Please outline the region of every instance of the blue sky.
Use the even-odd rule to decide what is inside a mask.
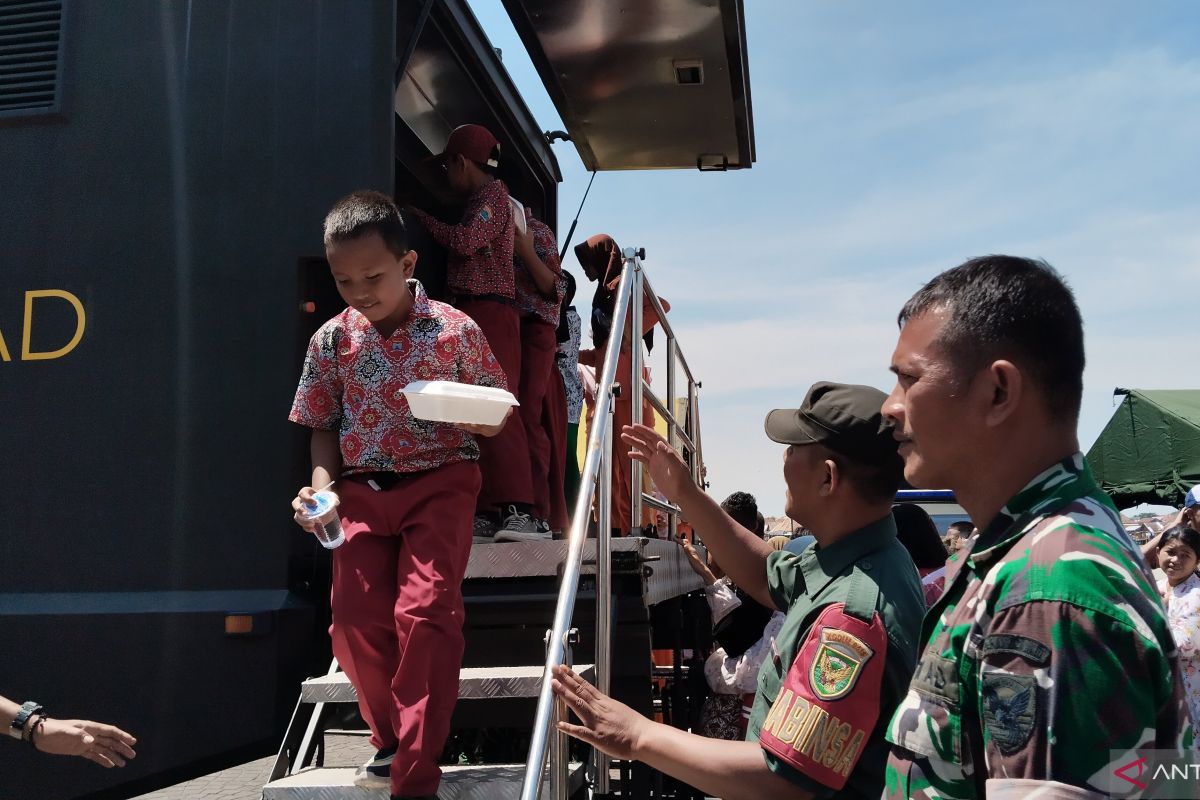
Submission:
[[[689,361],[702,381],[702,431],[713,496],[751,490],[769,516],[782,513],[781,448],[762,436],[762,418],[770,408],[796,405],[811,382],[827,378],[891,388],[887,364],[896,337],[895,312],[923,281],[971,256],[999,252],[1045,258],[1065,275],[1076,291],[1086,325],[1088,357],[1080,437],[1086,451],[1113,413],[1112,388],[1197,388],[1196,368],[1181,366],[1196,343],[1194,287],[1200,280],[1200,4],[1192,2],[869,3],[746,0],[747,28],[758,160],[753,169],[724,175],[684,171],[600,173],[582,215],[576,237],[607,231],[624,245],[644,246],[654,287],[675,304],[671,317]],[[562,124],[498,0],[470,1],[541,127],[559,129]],[[555,146],[565,178],[560,190],[560,217],[564,234],[586,185],[587,173],[569,143]]]

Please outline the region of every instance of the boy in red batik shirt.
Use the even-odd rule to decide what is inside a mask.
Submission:
[[[499,163],[499,143],[487,129],[478,125],[462,125],[452,131],[443,152],[438,157],[451,190],[468,198],[461,222],[451,226],[418,209],[410,210],[447,251],[447,283],[454,305],[473,319],[483,331],[507,377],[509,391],[521,397],[521,324],[515,301],[513,258],[514,221],[507,186],[493,174]],[[537,532],[531,514],[533,495],[528,441],[522,417],[514,414],[498,437],[482,444],[480,465],[483,479],[473,528],[479,541],[491,541],[498,529],[521,539]]]
[[[558,496],[552,497],[551,463],[553,454],[565,447],[565,400],[554,381],[558,376],[555,361],[560,306],[565,290],[555,237],[552,230],[525,209],[526,227],[524,234],[518,227],[514,234],[516,302],[520,317],[521,354],[520,412],[529,445],[536,534],[517,534],[504,530],[497,534],[496,540],[545,538],[550,532],[551,510],[562,508],[562,474],[556,475]],[[543,417],[549,395],[563,406],[562,413],[550,415],[550,423]]]
[[[408,249],[406,231],[393,200],[378,192],[357,192],[339,201],[325,218],[325,250],[340,296],[350,307],[320,327],[311,339],[289,420],[311,428],[312,484],[302,488],[292,503],[296,521],[312,532],[301,512],[317,488],[335,480],[345,542],[332,552],[331,633],[334,654],[358,693],[360,710],[379,753],[356,773],[357,786],[390,786],[393,798],[435,797],[441,777],[437,762],[448,734],[464,646],[462,584],[471,545],[472,514],[480,485],[479,450],[474,434],[493,437],[504,427],[436,423],[415,419],[401,390],[413,380],[447,380],[506,389],[506,378],[479,327],[461,311],[428,299],[421,284],[412,277],[418,254]]]

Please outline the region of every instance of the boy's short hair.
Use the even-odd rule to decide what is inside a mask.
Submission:
[[[325,218],[323,232],[324,244],[327,248],[336,243],[356,239],[374,233],[378,234],[390,252],[399,259],[409,251],[407,231],[399,210],[392,198],[383,193],[369,190],[360,190],[343,197],[334,205]]]
[[[956,534],[964,538],[969,537],[974,531],[974,525],[969,521],[962,520],[951,523],[948,527],[948,533],[952,534]]]
[[[756,530],[758,508],[755,497],[748,493],[739,491],[731,494],[721,503],[721,508],[735,521],[745,529],[752,531]]]

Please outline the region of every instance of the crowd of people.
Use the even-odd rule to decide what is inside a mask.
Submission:
[[[644,524],[630,515],[631,462],[642,461],[659,494],[676,505],[707,547],[707,556],[685,541],[684,552],[705,585],[716,642],[703,670],[711,692],[696,733],[653,722],[600,692],[567,667],[555,668],[553,689],[575,716],[560,729],[620,759],[635,759],[726,800],[768,797],[1000,798],[1105,796],[1121,789],[1110,756],[1149,750],[1186,753],[1199,746],[1193,724],[1200,717],[1200,498],[1193,488],[1174,524],[1139,551],[1080,453],[1076,434],[1084,363],[1082,320],[1070,289],[1044,261],[987,255],[938,274],[903,305],[890,368],[897,378],[890,396],[872,387],[821,380],[796,408],[771,410],[764,422],[766,437],[784,447],[785,513],[807,531],[803,538],[766,540],[754,498],[739,491],[718,505],[695,483],[690,465],[649,424],[633,425],[632,392],[617,397],[613,480],[614,534],[627,534]],[[605,362],[623,257],[612,236],[592,236],[573,250],[585,275],[596,287],[588,319],[594,349],[581,350],[582,320],[572,304],[576,289],[550,228],[513,202],[497,173],[500,145],[487,129],[471,124],[455,129],[438,161],[466,207],[458,224],[407,210],[447,251],[450,304],[431,300],[418,280],[404,218],[390,196],[358,191],[337,202],[323,222],[327,260],[346,308],[312,335],[289,419],[311,429],[312,477],[292,501],[296,522],[314,531],[303,510],[319,488],[335,487],[345,542],[333,552],[331,639],[335,656],[355,687],[376,754],[358,770],[356,784],[389,787],[393,798],[435,798],[464,647],[462,581],[473,544],[546,538],[568,526],[568,501],[579,487],[575,450],[579,427],[594,412],[581,377]],[[109,767],[134,756],[132,736],[99,722],[51,720],[40,706],[0,700],[0,715],[12,734],[45,751],[81,755]],[[401,390],[414,380],[445,380],[511,390],[519,408],[498,425],[432,423],[414,418]],[[969,517],[942,535],[918,506],[893,503],[900,484],[953,490]],[[659,320],[643,296],[642,330],[622,335],[617,380],[632,381],[632,350]]]
[[[554,690],[575,715],[560,729],[618,758],[640,760],[711,795],[722,797],[1082,798],[1129,795],[1131,784],[1120,769],[1150,751],[1183,759],[1195,752],[1200,614],[1196,489],[1189,493],[1176,524],[1139,552],[1079,451],[1076,433],[1084,362],[1082,322],[1073,294],[1045,262],[993,255],[969,261],[935,277],[903,306],[891,366],[897,382],[889,397],[867,387],[824,382],[813,385],[800,408],[771,411],[764,424],[768,438],[785,445],[786,513],[814,537],[794,552],[776,550],[691,482],[686,465],[662,438],[646,427],[626,427],[623,437],[665,496],[680,507],[701,534],[717,565],[745,593],[783,620],[778,626],[755,625],[770,655],[760,663],[743,741],[703,736],[653,722],[600,692],[566,667],[555,668]],[[890,505],[902,479],[916,487],[952,489],[970,519],[930,551],[921,544],[938,535],[912,510]],[[707,671],[713,692],[737,673],[737,660],[718,648]],[[709,589],[715,616],[731,602],[724,588]],[[1165,791],[1155,796],[1192,796],[1195,779]],[[719,587],[720,574],[696,559],[706,583]]]
[[[1164,583],[1157,585],[1079,451],[1076,433],[1084,361],[1081,318],[1070,290],[1048,264],[994,255],[975,259],[935,277],[903,306],[891,368],[898,378],[890,397],[870,387],[824,381],[813,385],[798,408],[772,411],[764,421],[767,437],[785,446],[786,513],[810,532],[806,545],[772,550],[737,497],[720,507],[703,493],[680,454],[648,425],[633,425],[632,392],[618,396],[614,416],[621,433],[613,461],[614,534],[641,527],[630,515],[630,465],[635,458],[703,539],[714,561],[692,560],[703,577],[721,635],[705,669],[713,694],[700,735],[653,724],[560,667],[553,686],[578,718],[561,729],[620,758],[636,759],[718,796],[1018,797],[1039,789],[1062,797],[1109,791],[1108,751],[1192,748],[1187,671],[1195,679],[1196,551],[1193,511],[1157,543]],[[485,128],[456,128],[440,158],[448,184],[466,200],[463,219],[452,225],[413,208],[412,215],[447,251],[452,305],[431,301],[413,276],[417,254],[409,248],[402,216],[388,196],[362,191],[339,201],[324,222],[327,258],[347,309],[316,331],[309,348],[290,419],[312,428],[312,480],[292,502],[298,523],[317,486],[337,485],[345,543],[333,553],[333,651],[356,689],[377,753],[356,775],[359,786],[388,785],[396,798],[435,796],[463,650],[461,582],[472,543],[538,538],[567,525],[568,441],[583,415],[581,375],[605,362],[623,256],[611,236],[593,236],[574,249],[586,277],[597,284],[588,321],[595,349],[580,350],[582,319],[563,300],[574,293],[550,230],[514,205],[495,173],[500,147]],[[496,426],[450,425],[415,420],[398,390],[412,379],[439,379],[512,389],[520,410]],[[903,479],[915,486],[953,489],[971,521],[942,540],[927,515],[892,503]],[[657,322],[652,303],[643,297],[643,330],[623,334],[617,380],[632,381],[632,350]],[[1129,701],[1122,714],[1098,715],[1092,705],[1120,695]]]

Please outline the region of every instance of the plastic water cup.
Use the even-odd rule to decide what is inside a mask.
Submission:
[[[331,550],[336,548],[344,542],[345,538],[338,511],[339,497],[332,491],[319,491],[314,494],[312,502],[305,504],[304,518],[308,521],[315,521],[317,525],[316,537],[325,548]]]

